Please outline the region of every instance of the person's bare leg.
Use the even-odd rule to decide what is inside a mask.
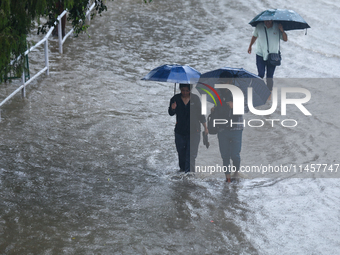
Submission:
[[[226,182],[231,183],[231,175],[230,174],[226,174]]]
[[[272,94],[270,94],[267,100],[268,101],[272,100],[271,99]]]

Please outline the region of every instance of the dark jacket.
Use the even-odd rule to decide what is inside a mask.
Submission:
[[[190,132],[198,132],[201,130],[200,123],[205,123],[206,119],[204,115],[201,114],[201,102],[198,96],[194,94],[190,93],[190,100],[186,106],[181,98],[181,94],[177,94],[171,98],[170,103],[168,110],[169,115],[172,116],[176,114],[176,121],[175,132],[182,135],[190,135]],[[171,106],[175,101],[177,105],[175,110],[172,109]]]
[[[215,109],[214,118],[217,119],[224,119],[228,120],[228,124],[224,125],[218,125],[219,130],[220,129],[237,130],[243,130],[244,125],[239,123],[244,123],[243,115],[234,115],[233,113],[233,109],[231,109],[227,103],[229,101],[233,102],[233,97],[230,91],[222,93],[221,92],[221,96],[222,106],[218,104],[218,105]],[[233,123],[234,123],[232,127],[230,127],[231,119]],[[247,106],[246,105],[245,110],[246,112],[249,111]]]

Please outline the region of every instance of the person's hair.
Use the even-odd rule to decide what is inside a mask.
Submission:
[[[222,89],[219,89],[220,95],[224,96],[225,97],[232,97],[232,94],[230,90],[226,88]]]
[[[190,90],[191,90],[191,84],[188,84],[180,83],[179,86],[180,89],[186,87]]]

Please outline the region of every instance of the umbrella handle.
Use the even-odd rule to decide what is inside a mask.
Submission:
[[[176,82],[174,85],[174,96],[176,93]]]

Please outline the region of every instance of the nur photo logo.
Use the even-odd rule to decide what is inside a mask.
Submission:
[[[208,88],[208,89],[202,88],[198,88],[207,93],[202,95],[201,100],[202,101],[201,108],[201,113],[206,116],[207,112],[207,95],[210,96],[216,107],[218,103],[215,98],[216,96],[221,106],[223,105],[221,98],[216,89],[227,89],[231,92],[233,99],[233,115],[244,115],[245,111],[245,108],[255,115],[261,116],[273,114],[278,109],[278,88],[273,88],[271,95],[272,97],[272,103],[270,108],[262,110],[255,108],[253,102],[253,87],[247,87],[247,101],[245,104],[245,96],[242,90],[236,86],[231,84],[217,84],[213,87],[205,83],[199,83],[201,84]],[[310,116],[312,115],[303,104],[309,102],[311,98],[311,94],[310,91],[304,88],[292,87],[281,87],[281,112],[281,116],[287,116],[287,105],[294,105],[306,116]],[[242,124],[246,127],[246,121],[249,127],[261,127],[264,125],[265,121],[271,123],[272,128],[274,126],[274,122],[281,122],[282,127],[295,127],[299,123],[294,119],[286,119],[282,120],[278,119],[252,119],[247,121],[244,119],[242,123],[233,123],[231,119],[230,126],[237,124]],[[227,124],[229,120],[223,119],[214,119],[214,126],[219,125]],[[293,94],[291,93],[304,95],[304,98],[287,98],[287,94]],[[293,122],[293,125],[288,125],[289,122]],[[208,90],[209,89],[215,94],[215,96]]]

